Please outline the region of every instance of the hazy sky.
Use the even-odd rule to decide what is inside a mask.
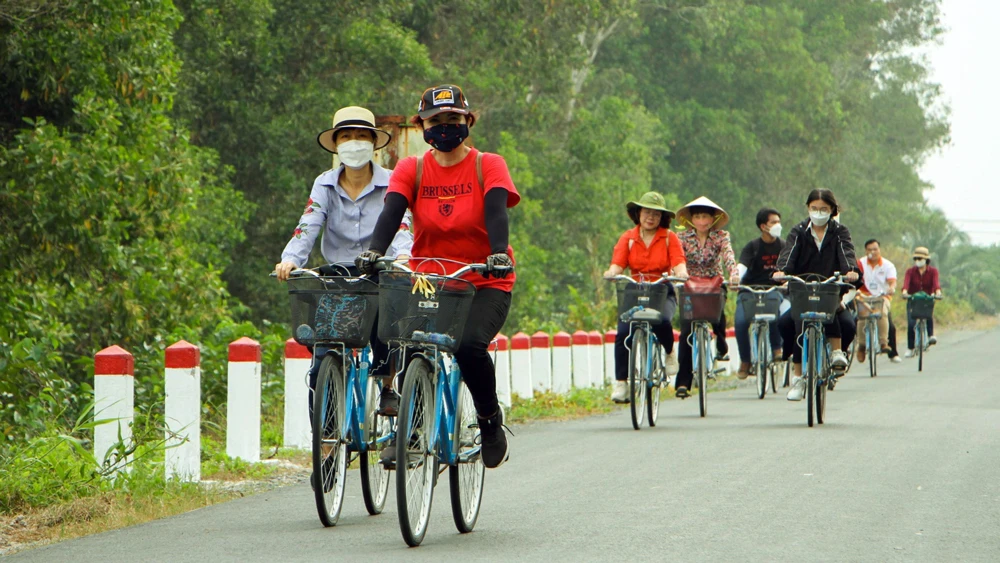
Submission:
[[[942,44],[928,48],[927,53],[932,66],[933,80],[942,85],[945,99],[951,107],[951,144],[930,158],[922,170],[922,177],[936,187],[926,195],[930,203],[941,208],[951,220],[968,233],[976,244],[991,244],[1000,242],[1000,182],[997,168],[1000,162],[1000,78],[998,74],[1000,51],[1000,35],[995,27],[1000,18],[1000,0],[942,0],[943,22],[946,29]]]

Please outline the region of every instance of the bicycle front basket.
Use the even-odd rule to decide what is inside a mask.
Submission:
[[[673,316],[674,308],[669,300],[671,286],[667,284],[654,284],[619,280],[616,284],[616,288],[619,316],[637,306],[641,306],[647,309],[651,309],[660,313],[660,318]]]
[[[831,323],[835,317],[841,302],[839,285],[815,283],[804,284],[795,280],[789,280],[789,295],[791,303],[791,313],[795,320],[800,320],[803,313],[809,312],[822,313],[826,315],[825,324]]]
[[[911,317],[915,319],[932,319],[935,301],[931,296],[925,296],[913,295],[908,302],[908,311]]]
[[[310,346],[320,343],[342,343],[349,348],[362,348],[367,345],[370,338],[374,321],[378,311],[378,286],[369,279],[350,277],[297,277],[288,280],[292,319],[293,336],[299,344]]]
[[[740,305],[743,311],[744,317],[747,321],[753,321],[758,314],[765,315],[774,315],[776,319],[780,314],[780,307],[782,300],[777,293],[758,294],[747,291],[742,291],[738,296]]]
[[[414,274],[398,271],[386,271],[379,274],[379,303],[382,313],[379,319],[378,334],[380,339],[387,342],[394,341],[410,342],[415,331],[444,334],[453,340],[455,346],[439,346],[447,352],[454,352],[461,341],[472,301],[475,295],[475,287],[471,282],[428,274]],[[418,282],[421,278],[427,282]]]

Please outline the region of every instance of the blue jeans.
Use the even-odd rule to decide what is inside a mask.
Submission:
[[[751,363],[751,346],[749,332],[749,328],[751,324],[751,320],[747,318],[739,301],[735,311],[734,326],[738,349],[741,362]],[[770,341],[773,358],[781,358],[781,353],[782,339],[777,324],[777,318],[770,325]],[[766,299],[779,302],[783,300],[782,295],[775,293],[768,293]]]

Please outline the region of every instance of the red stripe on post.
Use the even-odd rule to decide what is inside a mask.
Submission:
[[[285,342],[285,355],[286,359],[311,359],[312,355],[307,347],[298,343],[294,339],[290,338]]]
[[[617,331],[613,329],[608,331],[604,335],[604,342],[607,344],[612,344],[615,342],[617,335]]]
[[[589,337],[588,333],[582,330],[578,330],[573,333],[572,338],[572,345],[587,345],[589,342]]]
[[[198,367],[200,363],[200,349],[192,344],[182,340],[166,348],[165,353],[165,367],[175,369],[188,369]]]
[[[496,338],[497,343],[498,347],[498,351],[503,352],[507,351],[510,347],[510,338],[502,334],[498,334]]]
[[[134,359],[133,355],[117,345],[113,345],[102,350],[95,354],[95,376],[101,375],[124,376],[134,376]]]
[[[727,338],[734,338],[735,336],[735,328],[728,328],[725,334]]]
[[[553,347],[569,347],[571,344],[571,336],[567,333],[563,331],[559,331],[554,335],[553,340]]]
[[[517,332],[511,339],[511,350],[528,350],[530,347],[531,341],[530,337],[526,334],[522,332]]]
[[[243,337],[229,344],[229,356],[228,360],[231,362],[261,362],[261,355],[260,344],[256,341],[247,337]]]
[[[675,329],[673,332],[675,342],[679,342],[681,333],[677,330]]]
[[[538,331],[532,335],[530,340],[532,348],[549,348],[550,344],[550,336],[546,333],[542,331]]]
[[[603,340],[600,332],[595,330],[588,332],[589,344],[592,345],[601,345]]]

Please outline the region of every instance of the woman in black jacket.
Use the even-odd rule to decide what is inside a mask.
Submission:
[[[839,207],[832,191],[825,189],[815,189],[810,192],[806,202],[809,218],[794,226],[791,230],[778,259],[774,279],[780,280],[787,274],[798,275],[813,274],[828,278],[839,272],[850,282],[855,282],[859,277],[857,262],[849,230],[835,219],[839,212]],[[846,310],[840,310],[835,322],[825,325],[825,334],[831,345],[831,364],[836,374],[842,374],[848,366],[848,360],[842,349],[842,343],[849,345],[856,332],[854,321]],[[779,319],[778,326],[785,343],[794,343],[793,363],[795,376],[787,396],[788,400],[797,401],[804,397],[805,383],[801,376],[802,349],[797,337],[802,331],[801,323],[787,313]]]

